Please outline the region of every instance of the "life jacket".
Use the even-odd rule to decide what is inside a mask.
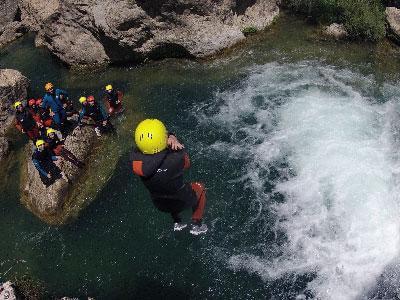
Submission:
[[[25,108],[22,112],[18,111],[16,113],[16,119],[17,125],[19,125],[23,130],[28,131],[33,129],[36,124],[36,123],[33,117],[30,112],[26,109]]]

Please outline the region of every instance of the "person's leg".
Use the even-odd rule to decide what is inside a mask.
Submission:
[[[190,184],[197,198],[197,203],[192,207],[193,211],[192,218],[192,226],[190,230],[190,233],[194,235],[205,234],[208,230],[207,226],[206,224],[202,224],[202,220],[205,208],[206,201],[205,188],[203,184],[198,182],[195,182]]]
[[[206,194],[205,188],[203,184],[198,182],[194,182],[190,184],[192,188],[195,193],[197,198],[197,202],[195,206],[193,206],[192,222],[196,223],[201,223],[203,216],[205,208],[206,201],[206,197],[205,192]]]
[[[171,212],[171,216],[173,220],[174,223],[181,223],[182,221],[182,220],[178,212]]]

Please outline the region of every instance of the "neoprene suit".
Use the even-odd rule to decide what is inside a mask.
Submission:
[[[178,214],[184,210],[192,208],[193,212],[192,219],[194,223],[200,223],[204,212],[206,200],[205,189],[203,184],[198,182],[190,183],[184,183],[183,178],[184,170],[190,167],[190,160],[188,154],[183,150],[175,151],[168,149],[156,154],[150,155],[142,154],[139,150],[135,149],[131,155],[132,167],[135,174],[140,176],[144,184],[149,191],[154,205],[161,211],[170,213],[175,222],[182,222]]]

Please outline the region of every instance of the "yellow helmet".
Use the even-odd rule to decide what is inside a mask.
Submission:
[[[160,152],[167,148],[167,131],[165,126],[162,122],[157,119],[146,119],[139,123],[135,131],[134,136],[136,144],[140,151],[145,154],[155,154]]]
[[[82,104],[87,101],[87,98],[83,96],[79,98],[79,102]]]
[[[46,134],[48,137],[50,133],[56,133],[56,130],[52,129],[53,128],[48,128],[46,132]]]
[[[21,101],[18,101],[14,103],[14,108],[16,109],[18,106],[23,105]]]
[[[110,85],[106,85],[105,90],[107,91],[111,91],[113,89],[112,85],[108,84]]]
[[[36,147],[38,148],[40,146],[45,144],[44,140],[40,140],[42,139],[36,141]]]
[[[53,89],[54,86],[53,85],[51,82],[47,82],[49,83],[46,83],[44,87],[45,91],[49,91],[49,90]]]

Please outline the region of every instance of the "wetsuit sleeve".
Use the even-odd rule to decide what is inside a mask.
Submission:
[[[40,106],[41,108],[45,109],[47,107],[48,99],[47,95],[44,95],[43,100]]]
[[[32,159],[32,161],[34,165],[40,174],[46,177],[47,177],[47,173],[42,167],[40,163],[37,159]]]

